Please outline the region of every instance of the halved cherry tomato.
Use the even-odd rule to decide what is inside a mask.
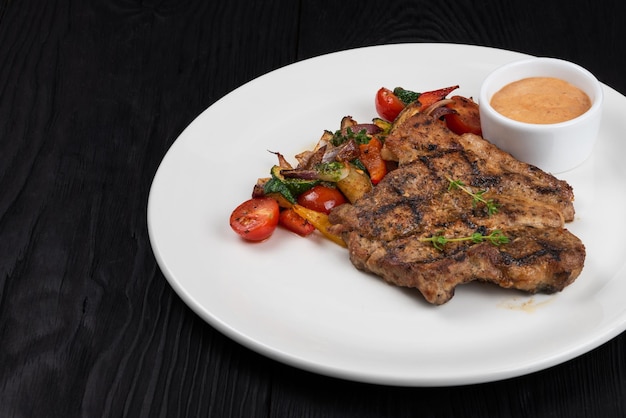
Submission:
[[[454,109],[456,113],[447,114],[444,116],[449,129],[460,135],[464,133],[472,133],[478,135],[482,135],[479,112],[479,105],[472,100],[468,98],[460,96],[454,96],[450,98],[454,102],[445,106],[449,108]]]
[[[370,176],[370,178],[373,184],[378,184],[387,173],[387,166],[381,155],[382,143],[377,137],[372,137],[368,143],[359,145],[359,159],[363,164],[367,170]]]
[[[331,209],[347,202],[347,201],[343,194],[338,190],[334,188],[321,185],[317,185],[301,194],[300,195],[297,200],[300,205],[308,209],[327,214],[331,211]]]
[[[261,241],[270,237],[276,228],[279,220],[279,206],[275,199],[266,197],[253,198],[244,202],[233,211],[230,218],[230,225],[233,230],[246,240],[253,241]]]
[[[315,231],[315,226],[310,223],[302,217],[291,208],[285,209],[280,212],[279,220],[279,224],[291,231],[303,237],[309,235]]]
[[[382,86],[378,91],[375,98],[375,105],[377,113],[381,118],[391,122],[395,120],[398,115],[405,107],[404,103],[390,90]]]

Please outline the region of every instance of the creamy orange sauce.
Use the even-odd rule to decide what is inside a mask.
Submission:
[[[591,106],[591,101],[587,94],[580,89],[561,79],[549,77],[532,77],[519,80],[505,86],[493,95],[490,105],[498,112],[511,119],[527,123],[542,124],[558,123],[573,119],[585,113]]]

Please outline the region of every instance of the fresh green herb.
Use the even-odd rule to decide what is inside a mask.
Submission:
[[[369,142],[370,138],[367,134],[367,130],[363,129],[356,133],[349,127],[348,127],[345,134],[340,130],[336,131],[333,136],[330,142],[335,146],[338,146],[350,140],[350,139],[354,139],[358,144],[365,144]]]
[[[463,237],[448,238],[441,234],[435,235],[428,238],[421,238],[420,241],[427,242],[431,242],[436,249],[443,250],[443,248],[447,243],[454,242],[470,241],[474,243],[489,242],[496,246],[507,243],[511,240],[499,230],[495,230],[490,233],[491,234],[485,235],[479,232],[476,232],[469,236]]]
[[[480,190],[476,192],[472,191],[472,189],[467,186],[460,180],[454,180],[447,176],[446,177],[449,182],[448,190],[458,189],[463,191],[469,195],[473,198],[473,207],[475,208],[478,203],[482,203],[486,206],[488,215],[490,216],[498,212],[498,204],[491,199],[487,199],[483,196],[488,190]]]
[[[417,100],[421,94],[419,93],[408,90],[406,90],[401,87],[398,87],[394,88],[393,93],[406,105],[408,105],[413,102]]]

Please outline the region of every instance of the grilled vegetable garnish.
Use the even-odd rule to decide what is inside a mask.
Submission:
[[[304,194],[316,187],[322,187],[340,194],[344,202],[355,203],[374,188],[388,173],[396,168],[397,157],[388,151],[384,145],[387,136],[393,133],[394,129],[416,113],[427,113],[445,123],[444,116],[456,115],[455,102],[445,97],[459,86],[452,86],[446,88],[420,93],[397,87],[393,91],[385,88],[380,89],[376,94],[375,103],[378,114],[370,123],[362,123],[349,116],[342,117],[338,129],[334,131],[325,130],[313,149],[303,151],[295,156],[298,164],[292,165],[280,152],[273,152],[277,158],[277,162],[269,171],[270,176],[258,179],[253,189],[252,198],[274,198],[282,211],[292,210]],[[290,212],[283,215],[281,225],[304,236],[308,228],[300,229],[299,219]],[[326,223],[309,213],[309,218],[318,220],[315,224],[320,231],[335,242],[341,241],[324,230]],[[461,119],[449,119],[457,122]]]

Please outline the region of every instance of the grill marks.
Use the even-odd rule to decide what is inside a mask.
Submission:
[[[456,136],[429,117],[417,114],[392,132],[386,142],[387,151],[398,157],[399,168],[393,171],[371,192],[353,205],[344,205],[334,210],[330,217],[335,232],[342,233],[348,245],[351,260],[357,268],[374,273],[393,284],[418,288],[429,303],[442,304],[451,298],[457,285],[473,280],[486,281],[531,292],[552,292],[561,290],[579,275],[584,263],[585,249],[579,239],[563,228],[565,222],[574,219],[573,191],[568,184],[532,166],[519,162],[481,138],[472,135]],[[441,251],[421,239],[438,234],[453,237],[469,236],[476,232],[486,235],[498,228],[510,238],[511,243],[497,247],[489,243],[450,242]],[[462,190],[449,190],[449,179],[461,180],[475,191],[486,190],[484,197],[494,200],[499,206],[496,214],[489,216],[484,205]]]

